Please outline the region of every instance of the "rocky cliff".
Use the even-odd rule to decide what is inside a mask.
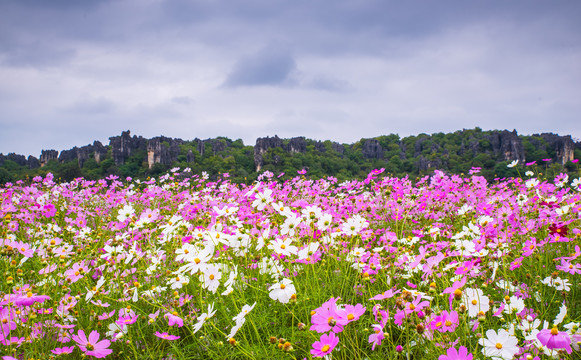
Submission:
[[[522,164],[532,153],[540,151],[556,163],[564,165],[574,159],[576,149],[581,150],[581,142],[574,141],[570,135],[562,136],[551,133],[544,133],[527,136],[518,135],[516,131],[501,130],[483,131],[478,128],[473,130],[464,130],[449,134],[422,134],[401,139],[395,135],[360,140],[357,146],[340,144],[335,142],[326,142],[309,140],[304,137],[296,137],[283,140],[277,136],[257,138],[253,153],[244,154],[254,163],[256,171],[261,171],[265,162],[265,155],[269,149],[278,148],[282,151],[269,158],[269,163],[278,166],[284,153],[291,155],[313,151],[320,156],[332,149],[335,156],[343,157],[347,148],[350,154],[359,152],[363,159],[388,161],[395,157],[403,161],[414,158],[413,166],[422,171],[436,168],[447,167],[450,156],[459,156],[464,159],[479,156],[495,162],[517,160]],[[149,139],[133,135],[128,131],[122,131],[120,136],[110,137],[108,146],[96,141],[92,144],[59,152],[55,150],[43,150],[38,159],[33,156],[26,157],[12,152],[7,155],[0,154],[0,167],[8,161],[18,166],[32,169],[45,166],[51,161],[62,163],[76,161],[81,169],[90,158],[99,163],[110,156],[116,166],[124,165],[133,155],[133,161],[146,164],[150,169],[156,164],[168,166],[177,161],[182,154],[181,162],[195,163],[198,152],[202,159],[209,155],[226,157],[233,142],[226,138],[185,141],[181,139],[162,136]],[[455,143],[454,147],[450,148],[450,142]],[[440,142],[446,136],[446,143]]]
[[[169,165],[173,162],[176,161],[180,151],[179,145],[183,144],[184,141],[180,139],[167,138],[162,136],[153,138],[147,141],[147,161],[150,169],[154,166],[152,165],[159,163],[165,165]]]

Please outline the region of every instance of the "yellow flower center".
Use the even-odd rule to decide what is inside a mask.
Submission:
[[[496,348],[498,349],[502,349],[503,347],[501,343],[496,343]]]
[[[196,257],[194,260],[195,263],[198,264],[202,261],[200,259]]]
[[[215,277],[214,274],[210,274],[209,278],[210,280],[214,280]]]
[[[286,287],[286,285],[284,284],[280,284],[280,289],[285,289]]]
[[[329,345],[326,345],[322,347],[321,350],[322,352],[326,352],[329,351],[330,347]]]
[[[347,319],[351,321],[352,320],[354,319],[354,315],[353,314],[349,314],[347,317]]]
[[[478,301],[475,299],[470,302],[474,305],[477,305]]]
[[[445,323],[446,326],[451,326],[452,325],[451,321],[447,320]]]
[[[556,326],[551,329],[551,334],[554,335],[558,335],[559,332],[557,327]]]

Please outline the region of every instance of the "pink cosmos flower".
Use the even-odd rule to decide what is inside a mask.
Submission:
[[[116,322],[115,323],[121,326],[129,325],[135,323],[137,320],[139,315],[134,315],[128,314],[124,316],[120,316]]]
[[[413,302],[408,304],[406,307],[405,311],[406,315],[415,312],[419,312],[424,308],[429,305],[429,301],[425,300],[426,301],[421,301],[423,296],[419,295],[414,299],[414,301]]]
[[[14,320],[16,317],[15,311],[7,307],[0,309],[0,338],[8,338],[11,330],[16,330],[17,324]]]
[[[116,310],[114,310],[109,313],[105,312],[101,315],[98,316],[98,319],[101,320],[105,320],[113,316]]]
[[[343,311],[338,310],[336,303],[337,299],[336,298],[332,298],[324,303],[319,308],[314,311],[315,312],[312,316],[311,321],[312,324],[310,329],[322,333],[332,330],[335,333],[343,331],[343,326],[349,322],[344,315]]]
[[[382,300],[393,297],[394,296],[399,293],[400,293],[400,290],[394,291],[392,290],[394,289],[389,289],[391,290],[386,291],[371,298],[368,300]]]
[[[56,355],[65,354],[70,354],[74,350],[74,346],[69,347],[56,348],[53,350],[51,350],[52,353]]]
[[[449,303],[451,309],[452,307],[452,303],[454,296],[458,296],[462,295],[462,293],[460,289],[466,283],[467,279],[467,277],[463,277],[461,280],[454,282],[452,286],[445,289],[443,293],[447,293],[450,294],[449,297]]]
[[[371,325],[374,333],[369,336],[368,341],[370,343],[372,343],[372,350],[374,350],[377,345],[381,345],[381,343],[385,336],[384,328],[387,323],[389,316],[387,312],[382,310],[378,310],[376,305],[373,309],[376,321],[378,318],[378,314],[380,319],[380,323]]]
[[[180,338],[180,336],[172,335],[168,334],[167,332],[161,333],[157,331],[155,332],[155,336],[156,336],[162,339],[169,340],[176,340]]]
[[[362,314],[363,315],[367,309],[360,304],[358,304],[354,306],[352,305],[345,305],[345,308],[343,312],[344,319],[347,320],[347,323],[358,320]]]
[[[13,247],[17,249],[23,256],[30,258],[34,256],[34,254],[35,250],[30,248],[30,245],[26,243],[20,241],[13,243]]]
[[[103,358],[112,353],[112,350],[107,348],[110,346],[110,341],[106,340],[98,341],[100,336],[97,331],[92,331],[89,335],[88,340],[83,330],[79,330],[78,335],[73,335],[72,338],[78,345],[81,350],[87,355],[94,356],[98,358]]]
[[[446,312],[448,311],[442,311],[441,315],[437,316],[430,322],[430,326],[432,330],[437,330],[441,332],[454,332],[459,322],[458,315],[456,311]]]
[[[50,299],[50,297],[46,295],[34,295],[33,293],[29,292],[26,295],[15,298],[14,303],[15,305],[24,306],[29,306],[37,302],[42,303],[46,300]]]
[[[320,341],[316,341],[313,345],[313,349],[311,349],[311,354],[315,357],[323,357],[331,353],[338,343],[339,339],[333,332],[329,334],[325,334],[321,335]]]
[[[440,355],[438,359],[439,360],[472,360],[473,358],[473,354],[469,354],[467,348],[463,346],[460,347],[458,351],[454,348],[451,348],[447,349],[447,354],[445,355]]]
[[[164,316],[164,318],[168,319],[168,324],[169,326],[173,326],[175,325],[179,327],[182,327],[183,325],[183,319],[178,316],[177,317],[177,313],[166,313]]]
[[[567,333],[559,331],[557,327],[553,327],[552,329],[544,329],[540,331],[537,335],[537,339],[541,342],[541,344],[549,349],[565,349],[569,355],[572,353],[571,343],[571,339]]]

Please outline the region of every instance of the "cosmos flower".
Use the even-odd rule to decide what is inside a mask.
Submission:
[[[473,358],[473,354],[469,353],[467,348],[463,346],[461,346],[457,351],[454,347],[447,349],[447,354],[445,355],[440,355],[438,359],[439,360],[472,360]]]
[[[499,357],[505,360],[511,360],[518,351],[519,353],[518,339],[514,336],[510,335],[507,330],[501,329],[497,332],[490,328],[486,333],[486,338],[479,339],[479,343],[482,347],[483,345],[482,354],[488,357]]]
[[[320,340],[313,343],[312,348],[310,352],[315,357],[323,357],[331,353],[338,343],[339,339],[335,334],[331,332],[332,333],[321,335]]]
[[[565,349],[568,354],[572,354],[571,341],[570,335],[565,332],[560,332],[556,326],[551,329],[543,329],[536,335],[541,344],[549,349]]]
[[[79,330],[77,335],[72,335],[72,339],[77,343],[79,347],[86,355],[90,355],[99,358],[103,358],[107,356],[112,353],[112,350],[107,348],[110,346],[110,340],[105,340],[99,341],[100,334],[96,331],[92,331],[87,339],[84,330]]]
[[[290,279],[284,278],[283,280],[270,286],[268,291],[270,291],[269,296],[271,299],[276,300],[282,303],[288,303],[292,296],[296,295],[296,291],[295,287]]]
[[[158,331],[157,330],[154,334],[158,337],[165,340],[176,340],[180,338],[180,336],[172,335],[168,334],[167,332],[161,333]]]

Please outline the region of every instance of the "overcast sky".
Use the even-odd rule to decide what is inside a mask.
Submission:
[[[254,146],[257,137],[277,135],[284,138],[296,136],[351,143],[363,138],[395,133],[404,136],[422,133],[449,132],[478,126],[485,130],[514,128],[521,134],[553,132],[581,139],[581,0],[473,0],[418,1],[386,0],[256,0],[252,1],[128,0],[0,0],[0,152],[39,156],[42,149],[64,150],[98,141],[105,143],[125,130],[148,138],[161,135],[187,140],[223,136]]]

